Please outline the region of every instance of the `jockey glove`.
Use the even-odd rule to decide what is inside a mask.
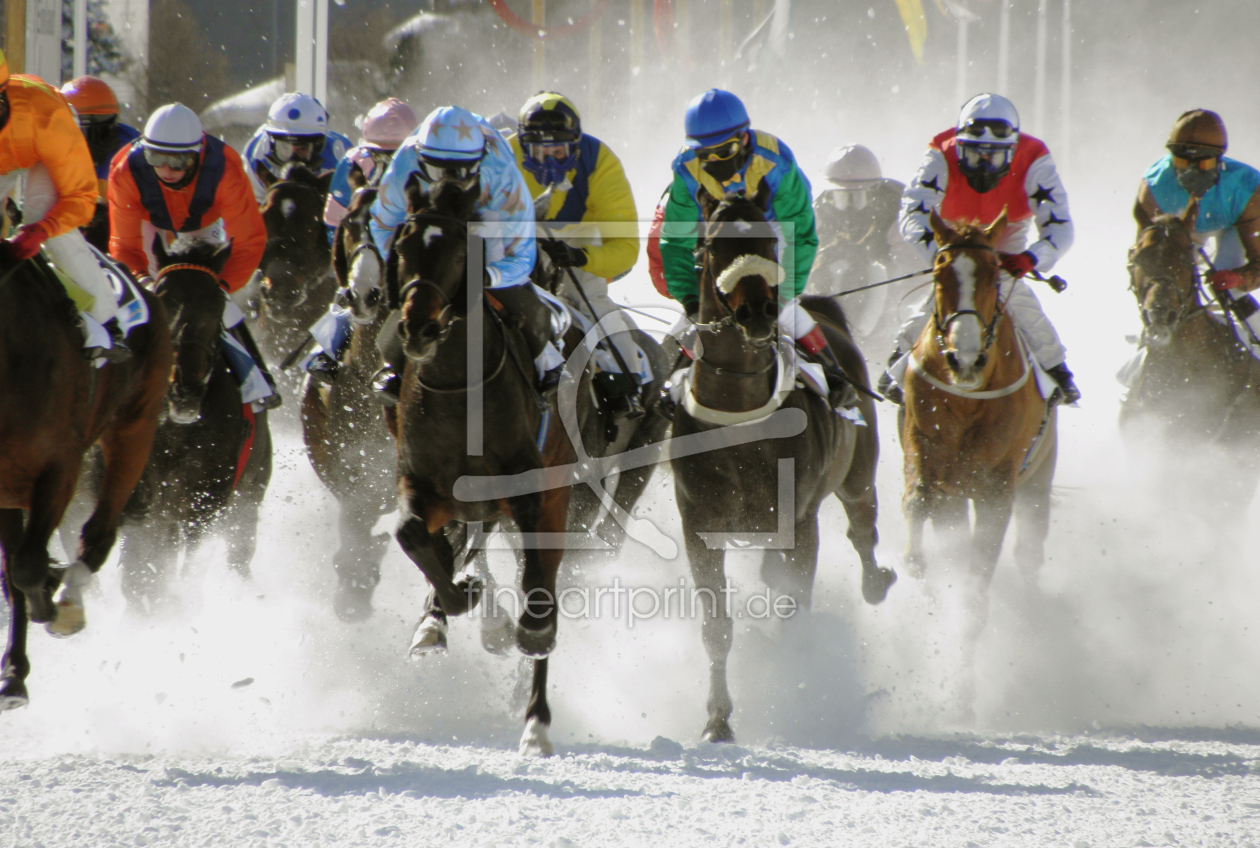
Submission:
[[[47,233],[40,224],[36,223],[20,228],[14,237],[5,241],[5,251],[10,259],[17,261],[28,260],[38,253],[42,244],[47,238]]]
[[[588,259],[586,252],[582,249],[574,247],[558,239],[538,239],[538,245],[548,256],[554,265],[560,268],[570,267],[575,268],[581,268],[587,263]]]
[[[1001,266],[1012,277],[1018,279],[1034,270],[1037,262],[1036,258],[1030,251],[1017,254],[1004,254],[1001,258]]]
[[[1242,287],[1245,281],[1242,275],[1232,270],[1214,270],[1208,276],[1208,280],[1212,286],[1217,291],[1224,291]]]

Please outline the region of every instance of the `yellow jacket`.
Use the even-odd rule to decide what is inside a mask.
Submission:
[[[596,276],[611,280],[623,276],[634,266],[638,255],[637,213],[631,189],[619,159],[607,146],[592,136],[583,134],[578,144],[578,153],[574,166],[566,175],[566,181],[553,192],[543,220],[562,225],[551,229],[555,235],[574,245],[585,249],[589,259],[582,269]],[[523,166],[524,152],[517,136],[509,141],[532,197],[538,198],[545,190]],[[547,237],[540,229],[538,237]]]
[[[10,112],[8,121],[0,131],[0,174],[28,168],[41,162],[45,165],[57,190],[58,199],[40,223],[50,239],[89,223],[93,216],[98,195],[98,189],[93,162],[85,139],[67,102],[58,90],[36,76],[12,75],[7,87]]]

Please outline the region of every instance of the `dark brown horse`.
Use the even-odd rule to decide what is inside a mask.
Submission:
[[[903,446],[905,489],[903,507],[908,523],[906,562],[914,577],[923,577],[926,565],[922,532],[927,521],[961,548],[958,557],[967,569],[968,623],[963,637],[967,671],[962,689],[964,708],[969,713],[973,697],[971,668],[975,644],[987,620],[988,589],[1013,512],[1020,530],[1014,555],[1023,574],[1033,582],[1043,561],[1057,448],[1055,411],[1042,399],[1026,353],[1001,298],[998,285],[999,259],[995,247],[1006,224],[1005,213],[985,229],[968,225],[954,231],[933,212],[930,221],[939,249],[934,266],[935,312],[910,353],[901,436]],[[975,527],[970,528],[968,501],[975,509]]]
[[[332,263],[342,289],[338,296],[350,308],[353,330],[335,381],[329,386],[307,379],[302,405],[302,426],[309,459],[321,480],[338,500],[340,545],[332,560],[339,581],[333,607],[343,621],[360,621],[372,614],[372,595],[380,577],[380,562],[390,541],[387,535],[372,536],[372,530],[381,515],[393,510],[397,497],[395,483],[397,452],[371,388],[371,378],[381,362],[375,342],[388,313],[384,300],[384,263],[368,232],[371,207],[378,190],[363,188],[357,191],[337,232]]]
[[[1151,220],[1139,206],[1134,209],[1140,232],[1129,256],[1130,287],[1137,298],[1143,324],[1143,362],[1120,409],[1120,426],[1130,436],[1142,423],[1155,425],[1179,462],[1172,491],[1189,491],[1194,502],[1216,516],[1220,510],[1243,510],[1253,497],[1260,474],[1260,364],[1237,340],[1231,325],[1240,326],[1241,317],[1230,315],[1223,321],[1213,320],[1208,311],[1211,290],[1201,284],[1196,264],[1196,247],[1191,236],[1199,205],[1194,199],[1181,215],[1163,215]],[[1186,473],[1203,483],[1186,490]]]
[[[401,304],[400,334],[407,357],[400,402],[390,417],[398,443],[398,479],[401,518],[395,538],[434,588],[412,646],[413,654],[444,647],[448,616],[463,615],[477,605],[484,584],[475,575],[456,576],[455,554],[443,529],[451,522],[480,522],[491,528],[502,519],[511,518],[523,534],[522,606],[515,637],[522,654],[535,657],[532,690],[521,747],[523,753],[548,754],[550,713],[546,698],[547,658],[555,642],[558,616],[556,580],[566,526],[574,450],[562,426],[554,400],[543,406],[536,392],[534,366],[516,323],[502,318],[478,279],[469,287],[469,222],[473,221],[478,188],[441,182],[426,196],[413,176],[407,188],[411,215],[398,231],[386,268],[389,302]],[[510,483],[477,489],[486,478]],[[553,422],[542,433],[546,416]]]
[[[302,165],[294,163],[285,167],[278,179],[260,164],[255,170],[268,189],[261,210],[267,231],[267,242],[259,267],[261,277],[257,297],[254,329],[264,356],[271,362],[279,362],[304,340],[311,325],[325,313],[335,294],[336,282],[331,270],[331,249],[323,216],[332,174],[316,177]]]
[[[874,403],[864,395],[859,406],[866,426],[835,414],[824,397],[795,386],[778,386],[778,266],[775,259],[776,236],[765,220],[763,195],[754,201],[736,193],[715,204],[703,195],[706,225],[701,272],[698,357],[691,367],[684,402],[679,404],[673,424],[672,463],[688,558],[703,614],[703,640],[711,664],[705,740],[733,741],[729,720],[732,708],[725,671],[732,638],[732,612],[725,602],[724,542],[755,539],[765,547],[760,575],[769,588],[804,610],[810,606],[819,546],[817,513],[822,500],[834,494],[844,506],[849,521],[848,536],[861,560],[863,596],[870,604],[882,601],[896,575],[878,566],[875,557],[877,504],[875,482],[878,447]],[[864,387],[869,385],[862,356],[848,337],[843,311],[829,298],[805,298],[802,303],[817,319],[848,378]]]
[[[31,670],[26,650],[27,621],[48,622],[50,631],[66,636],[85,626],[81,593],[88,574],[97,572],[113,546],[121,513],[147,461],[170,376],[172,349],[164,311],[157,299],[144,292],[151,321],[130,331],[127,342],[133,353],[131,360],[97,369],[85,356],[76,310],[43,258],[18,263],[0,260],[0,382],[0,526],[5,569],[4,590],[10,605],[9,641],[0,676],[0,710],[27,703],[25,680]],[[66,571],[56,602],[52,596],[60,579],[49,569],[48,543],[74,493],[86,450],[99,441],[104,463],[95,509],[82,530],[76,562]]]
[[[240,386],[223,351],[223,314],[227,296],[219,284],[219,275],[230,254],[231,245],[211,242],[178,243],[169,254],[161,239],[155,239],[154,252],[160,266],[153,290],[166,309],[176,355],[173,376],[165,409],[145,472],[128,503],[120,559],[124,595],[131,608],[154,613],[167,598],[169,581],[182,549],[188,564],[206,535],[217,525],[229,528],[225,535],[229,565],[241,576],[248,578],[255,549],[258,514],[272,471],[272,448],[267,414],[242,403]]]

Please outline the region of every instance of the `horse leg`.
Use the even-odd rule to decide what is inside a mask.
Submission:
[[[380,563],[388,543],[388,536],[372,536],[371,531],[378,517],[377,502],[365,503],[360,499],[351,497],[339,501],[340,546],[334,556],[334,567],[339,581],[334,599],[334,610],[342,621],[353,622],[366,620],[373,613],[372,600],[374,590],[380,580]]]
[[[13,585],[25,596],[30,620],[36,622],[48,622],[58,635],[69,635],[82,629],[84,623],[81,604],[76,609],[72,604],[63,607],[59,599],[54,599],[53,593],[56,583],[49,570],[48,542],[57,528],[74,493],[80,460],[63,465],[52,465],[45,469],[35,481],[24,529],[7,564]],[[66,578],[73,576],[67,571]]]
[[[687,531],[685,522],[684,529],[688,558],[694,584],[691,611],[693,615],[697,599],[702,609],[702,636],[709,663],[709,693],[706,705],[708,719],[702,733],[702,740],[713,742],[734,742],[734,735],[728,723],[733,708],[727,684],[727,661],[732,642],[733,626],[726,604],[729,596],[725,592],[727,584],[724,568],[724,550],[710,550],[696,533]]]
[[[1027,586],[1035,588],[1040,569],[1044,562],[1044,545],[1049,533],[1049,524],[1052,485],[1057,457],[1057,443],[1048,446],[1048,453],[1034,475],[1021,483],[1015,493],[1015,516],[1017,531],[1015,550],[1015,559]]]
[[[518,621],[517,642],[519,650],[527,656],[542,657],[548,655],[554,647],[557,632],[558,606],[556,596],[556,578],[564,548],[549,544],[552,540],[539,537],[563,533],[567,526],[569,489],[557,488],[508,499],[509,509],[523,536],[525,565],[521,586],[524,608]]]
[[[520,740],[518,752],[522,756],[540,757],[553,755],[553,748],[548,737],[548,732],[551,716],[546,697],[548,658],[544,657],[533,661],[534,670],[530,699],[526,713],[525,729]]]
[[[251,579],[251,564],[256,551],[259,513],[272,474],[272,445],[266,412],[257,414],[254,424],[254,442],[247,465],[231,501],[228,533],[226,541],[228,563],[241,578],[247,580]]]
[[[992,480],[974,500],[976,518],[971,547],[971,566],[968,579],[964,581],[965,616],[962,635],[963,667],[960,677],[960,700],[965,722],[974,722],[975,684],[975,661],[979,640],[988,619],[990,586],[1013,509],[1014,496],[1013,479]]]
[[[142,524],[129,527],[121,542],[119,564],[121,571],[121,586],[128,611],[135,614],[151,613],[156,610],[159,602],[165,598],[171,565],[178,556],[182,541],[179,524],[163,516],[152,516]]]
[[[3,578],[3,590],[10,609],[9,641],[0,670],[0,711],[18,708],[27,704],[29,699],[25,683],[30,671],[30,663],[26,650],[27,625],[28,621],[24,597],[13,584],[8,571],[7,565],[21,541],[23,528],[23,511],[16,509],[0,509],[0,541],[6,566]]]
[[[426,577],[434,590],[434,609],[440,610],[445,615],[461,615],[472,609],[480,598],[481,580],[462,580],[458,583],[453,581],[453,552],[443,533],[431,534],[425,521],[405,508],[394,535],[400,546]]]
[[[926,572],[926,560],[923,549],[923,531],[928,520],[932,518],[939,495],[930,487],[922,482],[912,483],[913,477],[907,476],[907,489],[903,498],[903,510],[907,525],[907,542],[904,556],[907,568],[914,579],[922,579]]]
[[[811,607],[813,586],[816,572],[819,538],[816,512],[796,523],[794,530],[794,543],[791,549],[768,549],[763,552],[760,574],[761,579],[778,597],[789,596],[793,598],[797,609],[808,611]]]
[[[873,605],[884,601],[889,588],[897,579],[894,569],[879,567],[875,555],[875,547],[878,542],[877,519],[877,496],[875,484],[875,461],[877,457],[877,445],[873,444],[867,449],[860,438],[849,472],[835,494],[844,507],[848,522],[847,536],[860,558],[862,569],[862,593],[865,601]]]
[[[96,508],[81,531],[78,561],[93,573],[97,572],[106,559],[116,539],[120,516],[147,465],[158,423],[156,410],[151,414],[138,414],[126,420],[117,421],[108,428],[100,441],[104,462],[104,469]],[[150,406],[165,402],[163,392]]]

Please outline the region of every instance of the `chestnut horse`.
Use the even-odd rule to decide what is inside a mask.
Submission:
[[[388,302],[401,305],[400,336],[407,358],[399,404],[386,416],[397,438],[400,517],[395,539],[433,587],[413,642],[412,656],[445,648],[447,617],[467,613],[479,603],[485,582],[474,574],[456,577],[456,557],[444,528],[451,522],[483,522],[490,530],[501,519],[511,518],[523,534],[523,606],[515,635],[521,653],[536,658],[521,752],[548,755],[550,712],[546,697],[548,658],[557,637],[556,573],[562,557],[575,452],[561,423],[556,400],[539,402],[534,364],[514,319],[501,317],[479,279],[469,288],[469,223],[473,221],[479,188],[441,181],[425,194],[414,174],[406,185],[410,216],[398,229],[386,266]],[[480,449],[470,449],[469,442],[484,424]],[[492,484],[506,477],[515,478],[500,488]],[[579,401],[590,392],[578,391]]]
[[[780,537],[763,551],[761,578],[772,590],[792,598],[798,608],[809,608],[817,564],[819,537],[817,513],[822,500],[833,494],[842,502],[849,521],[848,536],[861,561],[863,597],[871,604],[882,602],[896,574],[877,565],[875,557],[877,501],[875,483],[878,448],[874,405],[868,393],[859,404],[865,427],[833,412],[826,398],[803,388],[789,387],[777,394],[778,293],[779,267],[774,261],[777,238],[765,219],[763,194],[755,202],[738,193],[726,196],[719,204],[702,192],[702,207],[707,224],[701,269],[698,357],[690,367],[686,402],[679,404],[674,418],[671,461],[688,557],[697,595],[707,592],[714,602],[701,599],[703,640],[710,662],[708,716],[702,738],[713,742],[733,741],[726,669],[732,638],[731,610],[715,599],[727,597],[723,536],[750,533],[763,540],[767,533]],[[800,302],[814,315],[850,381],[865,388],[869,385],[863,357],[849,337],[842,309],[829,298],[809,297]],[[688,440],[698,448],[679,451]]]
[[[1206,300],[1213,295],[1199,280],[1192,232],[1200,204],[1193,198],[1182,215],[1162,215],[1150,220],[1139,204],[1134,213],[1141,231],[1129,255],[1130,287],[1137,298],[1143,324],[1142,343],[1145,357],[1120,410],[1120,427],[1130,435],[1142,418],[1156,423],[1175,455],[1189,460],[1189,468],[1178,467],[1179,485],[1170,489],[1185,491],[1185,474],[1200,476],[1204,485],[1192,487],[1191,499],[1210,512],[1245,509],[1253,496],[1260,476],[1260,364],[1237,339],[1229,325],[1209,317]],[[1201,448],[1218,448],[1220,463],[1207,461]],[[1226,321],[1236,324],[1242,319],[1231,315]]]
[[[389,312],[384,302],[384,262],[368,231],[371,206],[377,195],[376,188],[359,188],[335,236],[333,266],[341,287],[338,297],[351,310],[352,334],[332,386],[307,379],[301,410],[302,428],[308,455],[317,475],[338,500],[340,545],[332,559],[338,582],[333,608],[343,621],[361,621],[372,615],[372,595],[380,579],[380,563],[390,542],[387,535],[372,536],[372,531],[380,517],[393,509],[396,502],[395,476],[397,455],[380,406],[372,395],[371,378],[381,362],[375,341]],[[351,168],[352,177],[363,172]]]
[[[164,309],[149,292],[141,292],[151,315],[148,323],[129,332],[127,343],[134,355],[127,361],[96,368],[85,358],[79,316],[61,283],[41,256],[22,263],[0,258],[0,414],[0,543],[4,557],[4,590],[10,605],[9,639],[0,674],[0,710],[27,704],[26,678],[31,668],[26,649],[27,621],[50,622],[49,630],[66,636],[85,626],[81,592],[88,573],[100,569],[115,542],[120,515],[148,459],[171,372],[172,350]],[[59,578],[49,569],[48,543],[74,494],[86,451],[99,441],[104,463],[94,511],[82,528],[77,561]],[[64,581],[56,602],[52,596],[60,579]]]
[[[969,567],[968,620],[965,636],[967,667],[971,667],[975,643],[987,619],[988,589],[1013,511],[1020,531],[1014,555],[1023,573],[1033,581],[1044,559],[1056,449],[1055,410],[1042,399],[1025,350],[998,290],[999,258],[995,247],[1006,225],[1005,212],[987,228],[965,225],[955,231],[933,212],[929,220],[939,249],[934,264],[935,313],[910,352],[904,392],[904,419],[901,426],[905,484],[903,507],[908,523],[906,562],[913,575],[922,578],[926,566],[922,528],[930,518],[935,528],[964,543],[961,558]],[[975,526],[972,532],[968,515],[968,500],[975,506]],[[971,683],[964,683],[963,696],[969,710],[971,701]]]

